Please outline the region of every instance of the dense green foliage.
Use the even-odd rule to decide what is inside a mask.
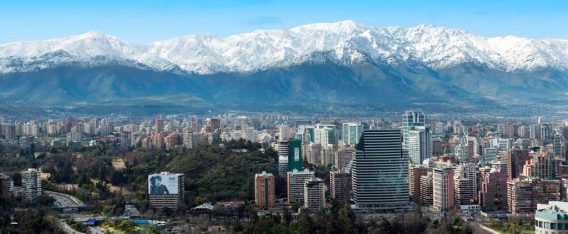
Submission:
[[[254,185],[254,174],[263,171],[270,171],[272,168],[273,156],[268,152],[263,154],[259,150],[259,146],[255,145],[249,145],[248,149],[253,151],[248,153],[238,153],[231,151],[234,149],[246,148],[242,145],[236,144],[229,144],[224,148],[213,146],[205,146],[189,151],[184,154],[174,158],[164,169],[171,172],[184,173],[185,177],[186,190],[188,195],[195,198],[198,196],[206,198],[208,200],[225,200],[235,198],[251,199],[253,197]]]
[[[19,198],[7,197],[0,197],[0,233],[58,233],[56,225],[56,221],[50,211],[49,206],[53,202],[52,198],[45,196],[40,196],[38,200],[32,203],[24,201]]]

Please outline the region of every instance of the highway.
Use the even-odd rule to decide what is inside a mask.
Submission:
[[[85,234],[77,231],[70,226],[62,219],[61,219],[59,220],[58,221],[58,225],[61,230],[68,234]]]
[[[54,204],[56,208],[76,208],[85,207],[85,205],[82,201],[75,197],[67,194],[57,192],[49,191],[44,191],[45,194],[55,199],[55,204]]]

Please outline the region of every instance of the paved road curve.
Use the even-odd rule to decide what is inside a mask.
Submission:
[[[55,204],[54,204],[56,208],[77,208],[84,207],[85,205],[81,200],[76,197],[72,196],[71,195],[57,192],[49,191],[44,191],[45,194],[49,196],[54,198],[56,200]]]

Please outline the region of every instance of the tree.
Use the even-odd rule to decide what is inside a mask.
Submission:
[[[243,225],[242,224],[238,218],[237,220],[233,221],[230,226],[232,231],[235,233],[239,233],[243,231],[244,229]]]
[[[292,216],[287,206],[284,206],[283,211],[283,220],[285,225],[289,225],[292,219]]]
[[[312,219],[309,215],[305,213],[301,213],[298,219],[298,221],[296,221],[295,230],[298,233],[314,233],[315,231],[314,227],[314,223]]]
[[[119,224],[118,228],[124,231],[128,232],[133,230],[135,226],[135,223],[131,221],[125,220],[124,220]]]
[[[341,233],[353,233],[353,229],[355,222],[356,221],[354,212],[353,212],[349,206],[350,205],[344,205],[339,212],[339,218],[338,216],[339,222],[339,227],[341,231]]]
[[[203,197],[199,196],[198,195],[195,199],[195,203],[198,205],[200,205],[208,201]]]
[[[54,204],[56,200],[53,198],[45,194],[40,194],[42,195],[37,196],[35,202],[39,205],[44,207],[48,207],[53,205]]]

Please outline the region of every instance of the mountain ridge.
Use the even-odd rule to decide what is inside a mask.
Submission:
[[[88,113],[127,112],[131,114],[173,112],[207,112],[211,110],[270,111],[292,111],[308,113],[364,114],[415,108],[436,112],[452,112],[561,113],[568,103],[568,40],[534,40],[515,37],[483,38],[461,30],[422,25],[412,28],[391,27],[376,28],[349,21],[334,23],[310,24],[282,30],[262,30],[221,38],[210,35],[193,35],[142,45],[132,45],[117,38],[96,32],[90,32],[79,36],[35,42],[24,42],[0,45],[0,105],[50,107],[67,110],[69,108]]]
[[[417,62],[438,70],[466,63],[476,63],[483,64],[494,69],[507,71],[528,70],[551,67],[561,70],[568,70],[568,40],[558,39],[549,39],[537,40],[513,36],[495,37],[483,37],[472,34],[464,30],[425,25],[407,28],[393,26],[380,28],[359,24],[353,21],[342,21],[333,23],[320,23],[303,25],[287,29],[261,30],[229,36],[223,38],[210,35],[194,35],[182,36],[143,45],[135,44],[123,41],[116,37],[93,31],[74,36],[38,41],[16,42],[0,45],[0,73],[20,71],[11,66],[12,60],[19,60],[37,64],[45,54],[62,51],[74,56],[73,60],[79,62],[88,62],[92,58],[101,56],[138,63],[159,71],[165,71],[178,68],[188,73],[209,74],[220,72],[253,72],[268,69],[272,67],[284,67],[308,61],[313,54],[328,53],[329,59],[347,64],[359,62],[364,58],[392,64]]]

